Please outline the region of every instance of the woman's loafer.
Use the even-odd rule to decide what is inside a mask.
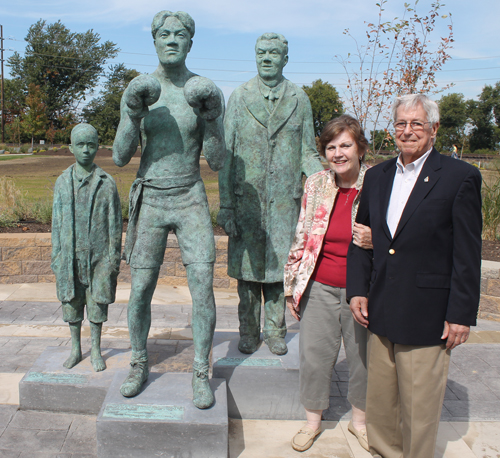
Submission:
[[[366,429],[358,430],[355,429],[352,423],[352,421],[350,421],[348,425],[348,431],[352,433],[357,439],[359,443],[365,450],[369,451],[369,447],[367,439],[367,434]]]
[[[293,438],[291,443],[294,450],[299,451],[305,451],[311,447],[315,439],[321,432],[321,427],[316,430],[316,431],[306,425],[305,424]]]

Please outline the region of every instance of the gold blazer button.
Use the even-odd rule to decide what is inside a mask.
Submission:
[[[391,248],[389,251],[390,256],[391,255],[395,254],[395,250]]]

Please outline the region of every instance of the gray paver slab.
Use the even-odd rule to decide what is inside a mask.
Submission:
[[[19,458],[21,454],[21,452],[20,451],[8,450],[0,449],[0,458]]]
[[[257,419],[285,419],[292,420],[305,418],[305,412],[300,402],[299,389],[299,373],[298,350],[299,335],[295,333],[286,335],[288,354],[279,356],[272,354],[263,342],[253,355],[241,354],[238,349],[239,334],[230,332],[216,332],[214,338],[214,344],[212,356],[213,377],[226,379],[228,386],[228,409],[230,418]]]
[[[4,449],[17,451],[32,452],[36,453],[41,450],[48,452],[58,452],[60,451],[66,437],[67,431],[35,431],[27,429],[23,429],[8,427],[0,438],[0,449]]]
[[[38,358],[19,384],[20,409],[59,412],[65,412],[97,415],[111,383],[116,372],[125,368],[129,365],[130,357],[129,352],[111,349],[102,350],[103,358],[108,369],[100,372],[94,372],[88,356],[72,369],[67,369],[62,365],[69,355],[70,347],[48,347]]]
[[[192,402],[191,374],[166,373],[162,374],[151,374],[142,391],[135,398],[124,398],[118,391],[127,371],[116,374],[97,419],[97,444],[99,458],[131,458],[148,456],[188,456],[192,458],[227,458],[228,440],[227,396],[225,380],[211,379],[210,384],[215,394],[215,403],[211,408],[203,410],[197,409]]]
[[[86,454],[90,456],[95,456],[97,453],[96,430],[96,416],[87,416],[79,415],[72,418],[74,418],[61,451],[68,453]]]
[[[33,411],[26,412],[19,409],[16,413],[9,426],[13,428],[46,431],[67,431],[73,422],[74,416],[60,413],[37,412]]]
[[[465,400],[445,400],[444,405],[450,413],[452,418],[449,420],[462,421],[500,421],[500,401],[480,401],[476,400],[472,402]]]

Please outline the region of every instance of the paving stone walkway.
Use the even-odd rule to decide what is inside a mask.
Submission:
[[[91,416],[25,411],[18,410],[18,382],[48,345],[70,347],[69,327],[62,320],[60,306],[55,297],[55,288],[50,285],[0,285],[0,457],[16,458],[21,457],[96,458],[96,417]],[[468,343],[453,350],[448,382],[442,414],[436,458],[481,458],[500,457],[500,323],[480,320]],[[330,407],[325,413],[324,431],[311,450],[302,454],[293,451],[289,445],[290,439],[303,422],[280,421],[230,420],[230,457],[343,457],[365,458],[371,456],[360,448],[355,439],[347,431],[347,422],[350,417],[350,408],[346,399],[348,372],[345,356],[342,349],[332,378]],[[153,300],[152,318],[153,326],[148,345],[153,372],[162,372],[174,366],[179,370],[190,371],[193,354],[191,335],[191,307],[189,293],[186,287],[158,287]],[[109,320],[103,330],[102,348],[130,349],[126,321],[126,304],[130,285],[120,285],[116,303],[110,306]],[[217,331],[236,331],[238,327],[236,292],[216,291]],[[90,341],[88,327],[84,326],[82,344],[85,358],[89,356]],[[298,324],[289,316],[287,322],[289,332],[298,332]]]

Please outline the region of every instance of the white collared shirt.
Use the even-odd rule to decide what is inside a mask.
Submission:
[[[405,167],[401,160],[401,153],[399,156],[396,165],[396,171],[391,194],[387,211],[386,220],[393,238],[397,229],[401,216],[418,177],[426,160],[432,151],[432,147],[425,154]]]

